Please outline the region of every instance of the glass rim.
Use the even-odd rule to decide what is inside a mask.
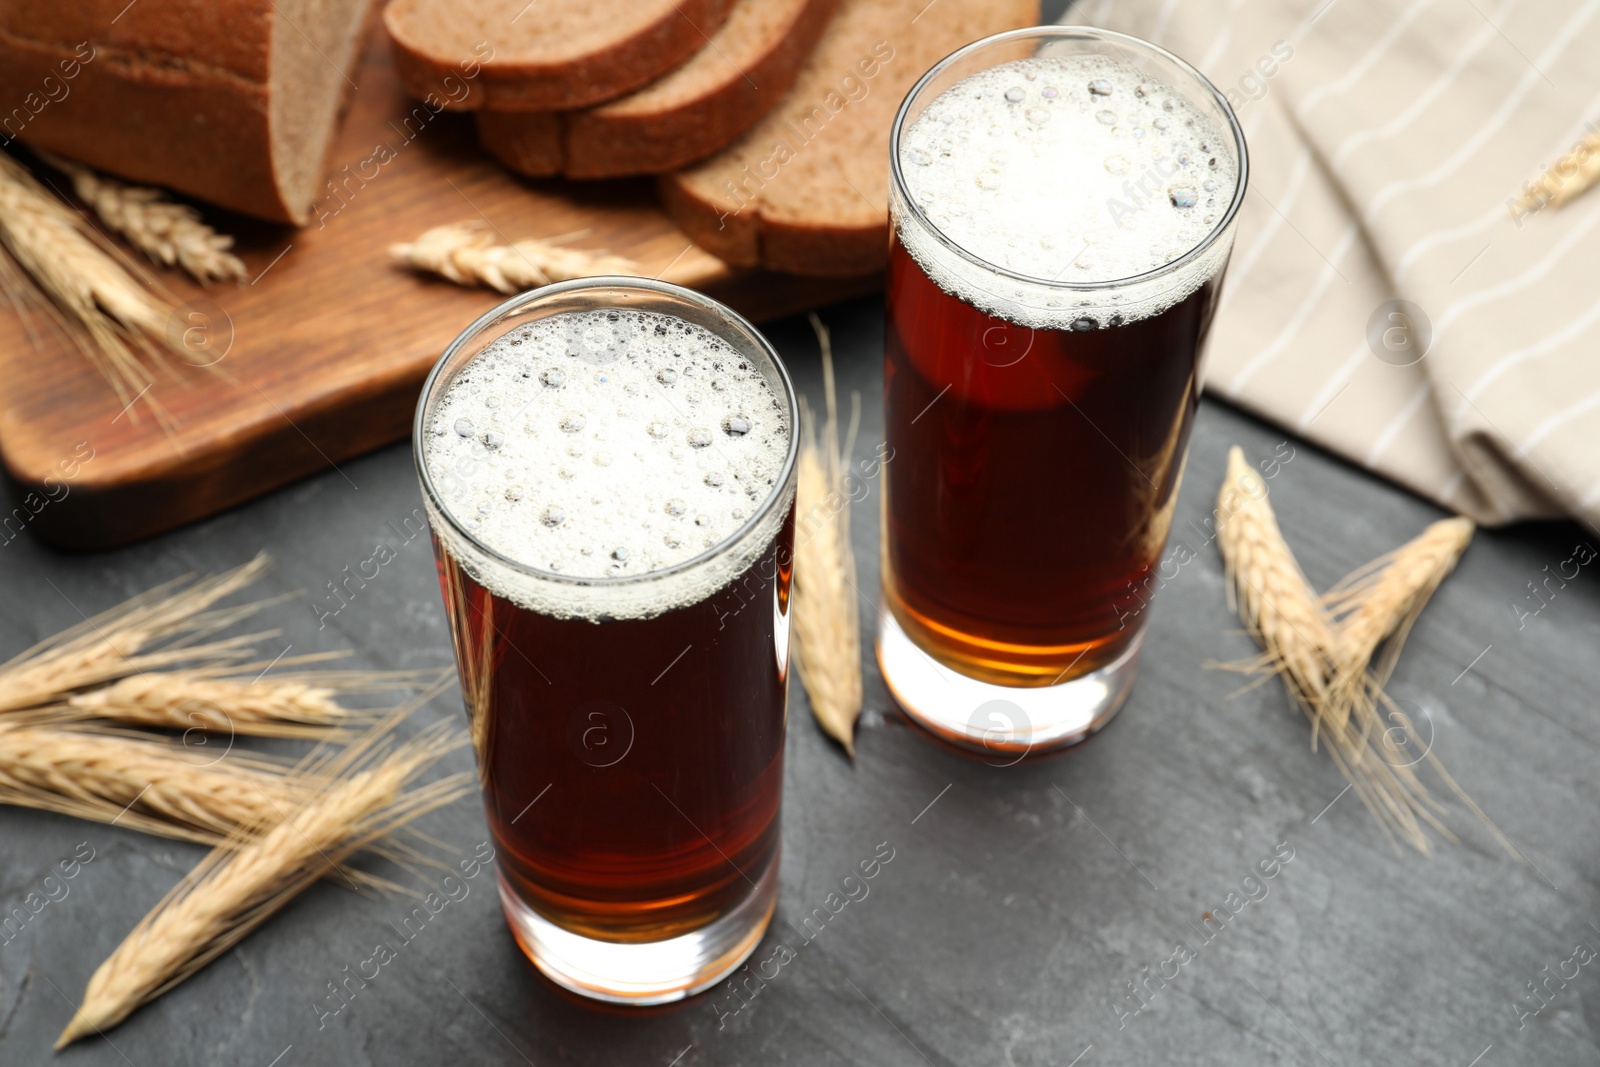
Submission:
[[[1176,271],[1203,255],[1230,228],[1246,196],[1249,172],[1248,152],[1243,130],[1231,105],[1213,83],[1192,65],[1159,45],[1134,36],[1090,26],[1053,24],[1021,28],[994,34],[966,45],[944,57],[927,70],[908,91],[895,115],[890,142],[891,181],[895,192],[913,218],[945,248],[986,272],[1028,284],[1066,292],[1101,291],[1154,280]],[[956,62],[990,46],[1030,38],[1058,38],[1081,37],[1103,40],[1115,47],[1123,43],[1147,49],[1168,60],[1203,86],[1225,115],[1237,152],[1238,179],[1231,204],[1208,234],[1179,257],[1143,273],[1095,282],[1074,282],[1042,278],[1013,271],[982,258],[949,237],[925,213],[909,194],[902,169],[900,143],[912,102],[934,78]]]
[[[655,279],[620,275],[601,275],[553,283],[513,296],[480,315],[451,341],[424,379],[413,420],[412,437],[414,463],[428,503],[456,534],[495,564],[535,579],[571,586],[613,588],[642,584],[689,572],[713,560],[744,539],[765,521],[794,474],[798,458],[800,434],[798,397],[789,374],[772,343],[743,316],[713,298],[685,287]],[[588,577],[571,575],[539,568],[510,557],[482,541],[459,521],[437,492],[424,455],[425,430],[424,414],[447,364],[467,344],[499,320],[544,299],[586,289],[619,289],[637,290],[685,301],[726,320],[772,364],[782,387],[790,418],[789,442],[783,466],[770,491],[745,522],[709,548],[677,564],[640,574],[617,577]]]

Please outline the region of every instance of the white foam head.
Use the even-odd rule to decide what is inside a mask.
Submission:
[[[421,449],[435,496],[450,518],[446,547],[489,589],[533,610],[562,616],[631,617],[653,614],[702,599],[734,577],[771,543],[776,527],[696,578],[643,583],[567,583],[559,579],[627,579],[671,571],[731,539],[756,517],[785,474],[792,434],[789,411],[762,368],[709,328],[669,315],[627,308],[563,312],[518,325],[476,354],[444,387],[427,417]],[[548,573],[544,578],[501,565],[476,549],[480,545],[523,567]]]
[[[904,130],[897,145],[904,192],[922,213],[917,219],[902,198],[896,204],[901,242],[938,285],[992,314],[1038,328],[1088,328],[1157,315],[1194,291],[1219,269],[1231,246],[1231,233],[1181,270],[1142,282],[1095,287],[1161,270],[1201,246],[1231,211],[1241,172],[1232,137],[1182,94],[1121,58],[1097,53],[1033,56],[975,72],[943,90]],[[988,271],[948,247],[949,243],[1021,280]]]

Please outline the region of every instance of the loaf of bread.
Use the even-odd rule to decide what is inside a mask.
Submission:
[[[970,41],[1038,21],[1038,0],[847,0],[786,97],[738,141],[703,163],[660,178],[661,197],[670,215],[699,245],[730,263],[815,276],[853,276],[882,269],[887,255],[888,146],[893,119],[907,91],[935,62]]]
[[[634,90],[673,69],[699,50],[723,23],[734,0],[393,0],[384,11],[384,22],[396,46],[398,70],[409,93],[420,98],[438,91],[466,58],[483,58],[473,91],[445,104],[457,110],[491,109],[533,111],[564,110],[587,107]]]
[[[641,89],[596,107],[568,112],[477,111],[475,115],[479,140],[486,150],[514,171],[536,178],[561,174],[574,178],[606,178],[671,171],[711,155],[745,132],[788,91],[837,7],[838,0],[737,0],[724,25],[686,63]]]
[[[0,102],[11,109],[0,116],[0,143],[18,139],[136,182],[167,187],[224,207],[271,220],[302,224],[308,220],[346,92],[351,89],[370,0],[95,0],[0,0]]]

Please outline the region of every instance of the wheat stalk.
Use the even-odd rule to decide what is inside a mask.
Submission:
[[[56,1043],[58,1049],[82,1037],[117,1025],[138,1007],[180,983],[226,951],[356,850],[468,792],[470,776],[454,775],[414,789],[409,786],[428,767],[463,740],[447,736],[443,722],[394,747],[386,745],[392,719],[373,730],[366,739],[309,776],[318,787],[269,830],[216,849],[163,898],[90,978],[81,1004]]]
[[[154,588],[28,649],[0,666],[0,712],[59,702],[71,692],[148,670],[184,663],[219,663],[244,658],[249,652],[248,643],[266,635],[252,634],[199,643],[208,637],[259,610],[267,602],[210,610],[213,604],[254,581],[269,566],[269,558],[262,553],[249,563],[219,575],[195,581],[187,576]]]
[[[599,275],[637,275],[641,269],[634,260],[602,252],[567,248],[556,240],[527,239],[508,244],[496,244],[492,234],[473,224],[446,224],[428,230],[412,242],[392,245],[389,251],[394,258],[411,267],[437,274],[461,286],[485,285],[508,294],[559,281]]]
[[[300,801],[300,791],[283,777],[284,766],[246,753],[230,752],[221,757],[173,743],[77,729],[42,726],[27,718],[0,723],[0,803],[41,809],[173,838],[214,845],[240,826],[262,825]]]
[[[821,348],[826,409],[820,449],[808,408],[801,399],[806,431],[797,476],[795,555],[791,603],[793,654],[814,715],[821,728],[854,756],[853,732],[862,706],[859,617],[855,601],[856,565],[850,541],[850,502],[844,481],[841,455],[851,453],[860,415],[859,395],[852,395],[852,415],[842,450],[838,437],[836,399],[830,333],[814,313],[809,317]]]
[[[152,294],[112,258],[104,242],[85,221],[42,186],[14,158],[0,152],[0,243],[49,302],[45,306],[128,406],[142,398],[165,427],[171,420],[148,390],[154,381],[141,358],[143,354],[161,366],[163,348],[183,356],[184,352],[168,334],[167,326],[174,307],[171,301]],[[2,280],[15,295],[19,275],[8,269]]]
[[[83,165],[34,149],[34,155],[68,176],[79,199],[92,208],[104,223],[155,262],[169,267],[176,265],[202,283],[218,280],[241,280],[247,275],[244,263],[229,251],[235,239],[219,233],[201,220],[200,213],[191,206],[172,201],[160,190],[123,184],[100,175]]]

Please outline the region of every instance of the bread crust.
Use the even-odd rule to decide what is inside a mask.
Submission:
[[[70,52],[81,42],[142,60],[152,68],[161,68],[175,75],[185,72],[208,72],[224,78],[230,74],[246,82],[264,83],[269,75],[273,6],[270,0],[161,0],[129,6],[112,0],[7,0],[0,4],[0,37]]]
[[[761,222],[756,212],[741,212],[721,205],[699,195],[686,183],[674,180],[677,174],[666,174],[659,179],[658,188],[663,208],[696,244],[731,265],[749,267],[761,266]]]
[[[486,152],[512,171],[528,177],[542,178],[561,175],[565,161],[563,112],[530,112],[479,111],[474,113],[474,122],[478,141]]]
[[[289,202],[274,158],[269,103],[274,7],[265,0],[235,0],[211,5],[199,13],[189,0],[145,0],[114,26],[110,14],[96,23],[96,4],[18,4],[0,24],[0,100],[21,102],[23,107],[0,115],[0,144],[14,138],[138,183],[165,187],[247,215],[299,225],[309,221],[312,204]],[[40,16],[20,37],[23,7]],[[45,101],[36,112],[26,103],[32,96]]]
[[[449,55],[435,49],[406,23],[407,16],[418,4],[450,4],[455,0],[397,0],[384,10],[384,24],[395,44],[397,69],[408,92],[421,100],[432,93],[453,110],[551,111],[588,107],[630,92],[671,70],[697,51],[722,23],[735,0],[679,0],[652,22],[584,55],[554,62],[522,61],[500,54],[483,62],[473,92],[458,100],[440,90],[445,78],[452,76],[470,55]]]
[[[704,59],[716,78],[694,95],[671,94],[667,82],[686,70],[682,67],[640,91],[588,110],[548,113],[479,111],[475,116],[480,145],[511,169],[528,176],[543,177],[562,173],[571,178],[595,179],[663,173],[708,157],[746,131],[787,92],[838,6],[839,0],[800,0],[789,17],[742,68],[732,68],[714,39],[688,65]],[[773,0],[739,0],[740,4],[767,4]],[[737,6],[725,27],[731,27],[740,14]],[[656,97],[677,95],[663,104]]]

